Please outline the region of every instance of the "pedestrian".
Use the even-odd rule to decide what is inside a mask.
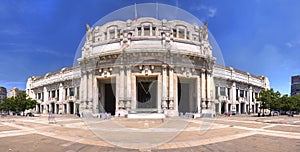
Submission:
[[[55,119],[52,112],[53,111],[49,112],[49,114],[48,118],[49,124],[52,123],[56,123]]]

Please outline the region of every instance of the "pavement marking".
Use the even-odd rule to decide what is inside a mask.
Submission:
[[[221,119],[221,121],[248,123],[265,124],[269,125],[260,128],[246,127],[235,125],[234,126],[216,123],[214,122],[208,122],[196,120],[188,120],[188,121],[199,124],[199,127],[187,127],[180,131],[193,131],[201,129],[206,129],[207,125],[211,129],[219,129],[231,127],[248,131],[248,132],[223,136],[215,136],[210,138],[204,139],[198,139],[186,141],[182,141],[167,143],[158,146],[157,149],[176,148],[181,148],[195,146],[203,145],[221,142],[245,137],[258,134],[296,139],[300,139],[300,133],[282,131],[272,130],[266,130],[269,128],[280,125],[284,126],[299,127],[299,125],[283,124],[269,124],[265,122],[246,121],[242,120],[241,121],[235,120],[227,120]],[[65,135],[60,134],[40,129],[46,128],[50,129],[52,125],[59,126],[65,128],[79,128],[83,129],[84,125],[86,128],[85,121],[78,119],[70,120],[65,121],[61,119],[61,123],[66,123],[64,124],[53,124],[49,125],[46,117],[45,120],[41,119],[23,120],[17,119],[12,122],[1,122],[0,125],[10,126],[21,130],[4,131],[0,132],[0,137],[15,136],[30,134],[34,133],[58,139],[70,141],[60,145],[64,147],[68,147],[76,143],[91,145],[111,147],[115,147],[109,143],[105,141]],[[33,128],[15,124],[17,122],[18,122],[46,124],[46,126],[36,127]],[[173,128],[157,128],[157,132],[165,131],[166,132],[179,131]],[[122,131],[122,129],[110,128],[105,128],[112,132],[115,129],[115,131]],[[91,124],[100,124],[108,121],[95,121]],[[135,150],[140,146],[132,145]],[[145,143],[139,143],[141,147]],[[140,130],[135,127],[135,131]],[[299,120],[294,122],[300,122]],[[79,120],[75,122],[74,120]],[[132,144],[131,142],[127,144]],[[125,141],[119,141],[124,142]]]
[[[234,128],[242,129],[256,132],[257,134],[261,134],[273,136],[278,136],[283,137],[296,139],[300,139],[300,133],[293,132],[279,131],[275,130],[277,131],[273,130],[267,130],[259,128],[251,128],[239,126],[234,126]]]
[[[273,124],[266,126],[260,128],[262,129],[271,128],[275,126],[278,126],[278,124]]]

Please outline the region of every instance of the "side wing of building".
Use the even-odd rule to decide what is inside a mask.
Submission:
[[[46,74],[46,75],[38,77],[33,76],[28,79],[26,87],[26,93],[32,98],[37,100],[36,111],[38,113],[47,113],[51,112],[57,114],[75,114],[79,109],[79,98],[80,76],[80,70],[79,66],[73,66],[75,67],[64,68],[58,71]]]
[[[213,75],[214,83],[213,94],[215,106],[215,112],[221,114],[231,112],[240,114],[245,113],[255,113],[259,112],[260,103],[261,102],[255,99],[259,96],[260,91],[270,88],[269,81],[267,77],[263,76],[255,76],[251,74],[235,69],[228,67],[217,65],[214,66]]]

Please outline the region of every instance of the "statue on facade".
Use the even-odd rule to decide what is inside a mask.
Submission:
[[[203,29],[202,33],[203,37],[203,40],[208,40],[208,23],[205,23]]]
[[[203,33],[203,28],[201,27],[200,26],[199,33],[199,40],[201,43],[203,38],[202,31]]]
[[[87,41],[92,40],[92,30],[89,24],[86,24],[86,31],[87,29],[86,35],[86,39]]]

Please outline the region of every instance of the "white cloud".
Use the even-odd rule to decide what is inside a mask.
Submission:
[[[9,46],[8,45],[13,47],[15,47],[9,50],[5,50],[8,52],[19,53],[33,53],[46,54],[59,57],[64,57],[73,58],[73,56],[69,54],[62,52],[49,49],[35,46],[30,46],[22,44],[11,43],[3,44],[0,43],[0,47],[1,45],[5,45]],[[0,50],[1,52],[1,48]]]
[[[200,18],[203,20],[210,18],[216,17],[215,16],[217,13],[217,8],[209,6],[203,5],[199,5],[197,6],[193,6],[192,5],[191,10],[195,10],[201,13],[205,14],[204,17]]]
[[[208,17],[209,17],[213,18],[216,14],[217,13],[217,9],[215,8],[209,8],[208,11]]]
[[[292,48],[297,46],[300,45],[300,40],[295,40],[297,41],[293,40],[291,41],[285,43],[285,44],[288,48]]]

